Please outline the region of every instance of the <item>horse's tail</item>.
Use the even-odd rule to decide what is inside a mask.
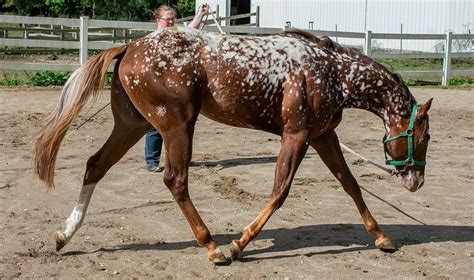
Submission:
[[[123,46],[109,49],[90,59],[82,66],[72,73],[70,77],[64,86],[60,96],[60,100],[55,109],[45,120],[46,124],[40,133],[36,143],[33,158],[33,165],[34,173],[50,188],[54,188],[54,170],[59,147],[69,128],[91,96],[95,102],[99,91],[103,88],[106,78],[106,74],[109,66],[112,60],[125,53],[127,46]]]

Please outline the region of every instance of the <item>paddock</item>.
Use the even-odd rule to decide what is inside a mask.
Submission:
[[[474,120],[473,89],[410,88],[420,104],[434,97],[430,111],[431,141],[428,149],[425,184],[417,193],[410,193],[401,186],[399,179],[369,165],[349,153],[344,155],[363,190],[363,195],[373,215],[400,249],[394,253],[384,253],[374,247],[372,237],[365,231],[355,205],[313,150],[309,151],[297,173],[287,201],[273,216],[258,237],[244,252],[243,259],[228,266],[216,267],[204,258],[205,249],[198,246],[184,217],[162,181],[162,174],[148,173],[143,162],[143,139],[117,164],[113,167],[97,187],[84,224],[75,237],[59,254],[55,252],[51,234],[62,227],[77,198],[87,158],[95,152],[109,136],[113,122],[109,107],[65,139],[59,153],[56,171],[56,189],[50,191],[32,175],[31,159],[34,142],[41,125],[39,120],[54,108],[61,89],[19,88],[1,88],[0,93],[0,213],[1,217],[0,230],[0,278],[67,278],[216,278],[330,278],[349,279],[367,277],[423,278],[436,279],[444,278],[467,279],[473,274],[474,246],[474,183]],[[243,229],[268,201],[273,183],[274,165],[281,141],[275,135],[248,129],[240,129],[222,125],[200,116],[196,126],[193,157],[189,180],[190,194],[198,210],[219,244],[224,245],[239,237]],[[337,131],[342,142],[373,161],[383,164],[382,121],[366,111],[351,109],[344,112],[343,120]],[[104,93],[92,109],[83,113],[79,119],[80,123],[109,101],[108,93]]]

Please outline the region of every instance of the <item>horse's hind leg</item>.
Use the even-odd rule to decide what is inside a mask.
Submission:
[[[338,137],[334,131],[330,131],[319,137],[311,142],[312,147],[315,148],[323,161],[334,175],[340,182],[345,190],[351,197],[355,203],[359,211],[367,231],[371,233],[376,239],[375,243],[376,247],[382,250],[391,251],[396,250],[389,237],[384,234],[379,228],[378,224],[372,216],[363,199],[360,188],[356,180],[350,171],[344,159],[339,143]]]
[[[75,206],[69,217],[66,221],[66,227],[63,232],[57,231],[54,236],[56,243],[56,250],[59,250],[69,242],[75,233],[81,226],[84,220],[90,200],[96,185],[111,167],[120,160],[123,156],[151,127],[132,106],[128,98],[120,85],[116,86],[112,90],[112,110],[114,114],[114,120],[115,122],[113,130],[106,142],[97,153],[90,157],[87,163],[86,169],[80,194]]]
[[[240,239],[232,241],[231,248],[232,259],[236,260],[240,258],[243,250],[253,238],[255,238],[272,215],[284,202],[289,192],[293,178],[307,150],[309,133],[307,130],[302,130],[295,133],[284,133],[282,138],[282,144],[276,165],[274,184],[272,194],[272,198],[270,202],[257,217],[257,218],[246,227]]]
[[[55,233],[56,246],[56,250],[59,250],[67,244],[75,233],[81,226],[84,220],[89,203],[94,190],[97,183],[114,164],[119,161],[128,150],[143,136],[146,131],[143,127],[136,127],[118,126],[116,124],[110,136],[102,148],[87,161],[87,165],[80,194],[75,206],[69,217],[66,221],[66,227],[64,231]]]

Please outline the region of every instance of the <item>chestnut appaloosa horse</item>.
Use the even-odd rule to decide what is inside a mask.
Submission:
[[[257,129],[280,135],[282,140],[277,162],[271,200],[263,210],[244,230],[240,239],[230,244],[231,259],[238,259],[249,242],[256,237],[273,213],[282,205],[288,194],[296,171],[309,146],[313,147],[356,204],[366,229],[376,238],[375,246],[383,250],[395,250],[394,246],[388,236],[383,233],[369,211],[362,197],[360,188],[345,162],[335,130],[342,118],[343,108],[358,108],[370,111],[382,119],[386,130],[385,150],[391,158],[386,160],[401,173],[403,186],[413,192],[424,184],[425,159],[429,137],[428,111],[432,100],[423,105],[418,104],[399,76],[388,71],[385,67],[357,51],[344,48],[327,38],[318,38],[308,33],[296,30],[265,37],[220,35],[179,27],[173,27],[152,33],[129,44],[109,49],[94,57],[72,74],[62,91],[59,103],[50,116],[37,141],[34,157],[34,170],[49,188],[54,186],[54,170],[59,146],[68,129],[90,97],[95,97],[103,86],[107,70],[112,60],[117,59],[112,79],[111,104],[115,123],[112,133],[101,149],[88,160],[79,199],[66,223],[65,231],[55,233],[56,249],[59,250],[68,243],[82,224],[95,186],[111,167],[153,126],[163,135],[166,152],[164,182],[171,192],[190,225],[198,243],[208,249],[208,257],[214,264],[227,261],[194,206],[188,192],[188,170],[191,159],[194,127],[199,113],[213,120],[233,126]]]

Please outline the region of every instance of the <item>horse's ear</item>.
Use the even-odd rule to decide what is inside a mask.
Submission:
[[[429,109],[430,109],[433,99],[432,97],[431,99],[430,99],[424,104],[420,106],[419,111],[420,116],[426,116]]]
[[[392,73],[392,77],[398,82],[400,83],[403,82],[402,76],[398,73]]]

